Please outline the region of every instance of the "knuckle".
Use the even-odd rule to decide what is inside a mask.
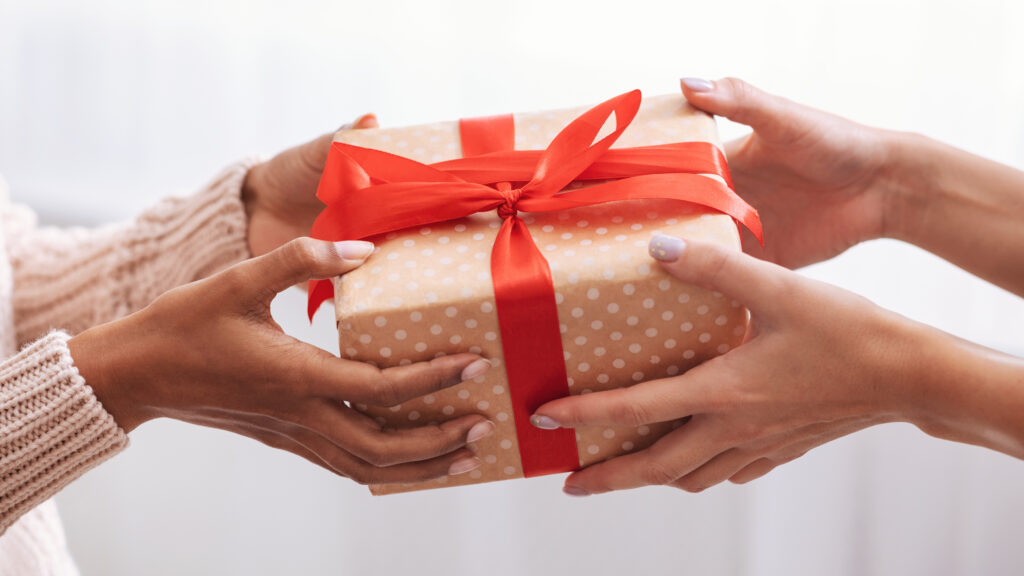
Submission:
[[[392,442],[382,439],[378,439],[368,443],[365,448],[359,456],[370,464],[376,467],[384,467],[396,464],[401,461],[399,455]]]
[[[765,436],[768,432],[763,426],[748,422],[735,422],[726,430],[720,433],[720,437],[723,442],[723,444],[734,447],[740,446],[759,439]]]
[[[660,460],[652,460],[643,466],[641,474],[641,478],[647,485],[664,485],[672,483],[678,478],[671,466],[668,465]]]
[[[676,486],[685,491],[691,493],[701,493],[709,487],[706,482],[701,479],[688,476],[678,480],[675,484]]]
[[[364,485],[365,486],[373,483],[374,475],[370,466],[363,465],[353,466],[353,469],[346,472],[346,476],[353,481],[360,485]]]
[[[732,94],[737,108],[744,108],[749,105],[756,95],[755,90],[751,85],[740,79],[735,77],[727,77],[721,81],[727,85]]]
[[[702,265],[707,284],[714,286],[718,285],[723,275],[728,274],[733,266],[735,266],[736,251],[724,249],[715,245],[710,245],[704,252]]]
[[[613,422],[620,423],[626,426],[639,426],[650,423],[652,420],[649,408],[641,402],[631,401],[627,398],[623,398],[623,401],[616,402],[611,409],[611,419]]]
[[[307,270],[316,269],[320,263],[320,243],[312,238],[306,237],[300,237],[291,241],[284,246],[284,256],[287,262],[292,263]]]
[[[403,399],[399,389],[399,385],[392,373],[386,370],[382,371],[378,370],[378,377],[368,384],[370,388],[368,396],[374,404],[384,407],[393,407],[399,405]]]

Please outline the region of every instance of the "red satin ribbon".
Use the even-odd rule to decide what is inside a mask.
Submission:
[[[511,116],[464,120],[459,123],[465,158],[427,165],[396,155],[337,142],[332,144],[317,195],[327,206],[315,222],[312,236],[333,241],[364,238],[392,231],[455,219],[495,209],[503,220],[492,251],[491,266],[505,362],[524,473],[527,477],[578,469],[579,460],[572,430],[541,431],[529,424],[529,417],[540,404],[569,394],[550,269],[517,213],[553,211],[629,199],[674,199],[712,208],[734,217],[761,240],[761,226],[756,211],[733,192],[724,157],[718,148],[703,141],[610,150],[611,146],[635,117],[641,103],[640,91],[630,91],[587,110],[560,132],[545,151],[513,151],[514,127]],[[329,280],[310,283],[308,310],[310,318],[322,302],[334,295]],[[573,180],[613,180],[577,190],[561,191]],[[614,113],[616,129],[595,143],[601,128]],[[702,175],[719,174],[726,183]]]

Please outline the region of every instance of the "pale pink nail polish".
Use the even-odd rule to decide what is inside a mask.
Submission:
[[[467,434],[466,443],[472,443],[478,441],[492,434],[495,429],[495,425],[490,421],[485,421],[477,424],[472,427]]]
[[[490,369],[491,365],[489,361],[485,359],[478,359],[466,366],[461,375],[461,379],[464,381],[473,379],[483,375],[486,371]]]
[[[335,243],[336,249],[341,258],[345,260],[360,261],[368,258],[374,249],[374,244],[366,241],[342,241]]]
[[[482,463],[481,459],[474,457],[467,457],[457,460],[451,464],[448,471],[448,475],[453,476],[465,473],[478,468]]]
[[[675,262],[681,255],[686,247],[686,242],[679,238],[673,236],[663,235],[658,235],[653,237],[649,243],[649,253],[654,259],[666,262]]]
[[[574,486],[567,486],[569,485],[563,487],[563,493],[570,496],[577,497],[585,497],[592,495],[588,491],[582,488]]]
[[[559,423],[553,419],[547,416],[539,415],[534,414],[530,418],[530,422],[534,427],[545,430],[554,430],[561,427]]]
[[[714,90],[714,83],[706,79],[691,77],[681,79],[682,84],[684,85],[693,92],[708,92]]]

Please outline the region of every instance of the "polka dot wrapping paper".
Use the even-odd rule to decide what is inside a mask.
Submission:
[[[740,304],[722,295],[680,282],[664,272],[647,253],[648,240],[657,232],[712,241],[739,249],[738,229],[730,217],[670,199],[617,202],[550,213],[520,214],[551,267],[570,394],[585,394],[678,374],[741,343],[749,316]],[[472,413],[485,414],[497,427],[494,434],[470,446],[484,464],[470,473],[416,484],[370,486],[375,495],[524,477],[505,371],[490,268],[490,252],[502,220],[496,213],[485,213],[374,238],[378,249],[362,267],[334,281],[341,356],[386,367],[426,360],[438,355],[472,351],[491,360],[494,367],[478,379],[390,408],[355,406],[389,427],[412,427]],[[689,106],[679,95],[644,99],[637,116],[612,148],[694,141],[718,142],[713,119]],[[382,150],[427,163],[459,158],[461,153],[457,121],[412,127],[338,132],[335,141]],[[575,430],[581,467],[646,447],[673,428],[672,422],[636,428],[598,427]],[[515,115],[516,150],[543,149],[583,108]]]

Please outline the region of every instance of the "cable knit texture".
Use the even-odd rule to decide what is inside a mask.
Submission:
[[[140,309],[169,288],[198,279],[248,257],[247,223],[239,192],[250,162],[232,166],[195,196],[167,198],[130,223],[90,230],[38,228],[34,215],[27,208],[8,205],[2,179],[0,185],[0,317],[0,378],[0,575],[77,574],[66,547],[60,521],[51,498],[60,489],[127,446],[128,439],[75,368],[67,344],[69,335]]]

